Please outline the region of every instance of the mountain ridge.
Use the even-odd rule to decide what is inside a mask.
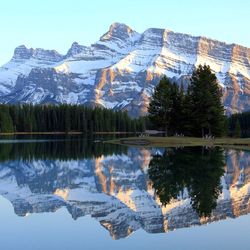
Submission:
[[[73,42],[66,54],[62,55],[55,50],[50,50],[27,48],[23,45],[17,47],[11,60],[0,68],[0,95],[3,103],[71,103],[99,105],[108,108],[128,110],[129,114],[133,116],[144,115],[147,111],[149,100],[158,81],[164,75],[179,83],[187,85],[193,70],[200,64],[208,64],[217,77],[218,82],[223,91],[223,100],[227,113],[232,113],[250,110],[250,49],[240,45],[222,42],[201,36],[193,36],[186,34],[176,33],[167,29],[150,28],[140,34],[135,31],[125,24],[113,23],[105,34],[95,43],[90,46],[86,46]],[[54,78],[47,82],[51,69],[55,70]],[[50,84],[54,86],[54,91],[49,88]],[[35,70],[36,76],[33,69],[44,69],[42,70]]]

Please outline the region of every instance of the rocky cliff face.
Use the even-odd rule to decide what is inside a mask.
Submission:
[[[75,41],[64,57],[55,51],[49,51],[41,49],[28,49],[23,45],[16,48],[12,60],[0,68],[0,94],[4,103],[22,102],[45,103],[89,103],[115,109],[127,109],[131,115],[145,114],[149,99],[160,78],[165,75],[180,83],[188,84],[190,76],[194,68],[201,63],[209,65],[218,78],[218,83],[224,91],[223,100],[228,113],[250,110],[250,49],[234,44],[228,44],[203,37],[195,37],[162,29],[149,29],[140,34],[124,24],[115,23],[110,26],[109,31],[101,37],[99,41],[89,47],[80,45]],[[54,78],[48,78],[49,71],[54,71]],[[50,84],[57,85],[55,89],[50,89]]]
[[[250,170],[249,166],[250,154],[233,150],[227,151],[227,160],[225,168],[225,173],[221,178],[222,192],[219,197],[217,206],[213,211],[210,218],[200,218],[190,204],[190,198],[184,193],[180,198],[173,200],[165,206],[160,203],[151,186],[147,173],[148,165],[153,151],[145,149],[129,149],[127,154],[114,154],[109,156],[83,160],[32,160],[8,161],[0,163],[0,194],[12,202],[16,214],[24,216],[30,213],[53,212],[62,207],[66,207],[74,220],[84,215],[90,215],[97,220],[108,230],[114,239],[124,238],[141,227],[149,233],[165,232],[194,225],[200,225],[230,217],[234,218],[250,212],[249,202],[250,194]]]

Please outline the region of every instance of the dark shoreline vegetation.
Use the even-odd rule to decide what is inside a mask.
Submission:
[[[84,105],[72,105],[68,104],[56,105],[36,105],[28,104],[10,105],[0,104],[0,134],[23,133],[87,133],[91,134],[96,133],[122,133],[139,131],[141,132],[145,130],[144,125],[144,119],[142,118],[134,119],[130,118],[127,112],[117,111],[96,107],[92,108]]]

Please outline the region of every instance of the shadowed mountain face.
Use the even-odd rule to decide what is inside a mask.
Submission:
[[[177,82],[187,85],[191,74],[195,67],[200,64],[205,64],[209,65],[218,78],[218,83],[223,90],[223,96],[224,104],[228,113],[250,110],[250,49],[236,44],[228,44],[203,37],[195,37],[190,35],[172,32],[168,30],[152,28],[140,34],[124,24],[114,23],[104,35],[95,43],[88,47],[74,42],[66,55],[61,55],[54,50],[34,49],[29,49],[22,45],[16,48],[11,60],[0,68],[0,90],[1,102],[8,103],[82,103],[103,106],[107,108],[128,110],[131,115],[136,116],[146,113],[150,97],[160,78],[165,75]]]
[[[109,231],[114,239],[122,238],[141,228],[150,233],[166,232],[172,230],[238,216],[249,213],[250,153],[245,151],[197,148],[171,149],[149,149],[127,148],[88,141],[85,146],[81,139],[81,145],[76,141],[47,141],[5,144],[5,151],[0,158],[0,194],[11,202],[17,215],[24,216],[33,213],[53,212],[65,206],[74,220],[85,215],[90,215]],[[58,148],[52,152],[52,148]]]

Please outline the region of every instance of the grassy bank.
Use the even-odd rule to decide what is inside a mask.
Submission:
[[[125,138],[107,141],[110,143],[125,145],[141,146],[154,147],[166,147],[189,146],[218,146],[246,148],[250,149],[250,138],[225,138],[207,139],[192,137],[127,137],[129,138]]]

